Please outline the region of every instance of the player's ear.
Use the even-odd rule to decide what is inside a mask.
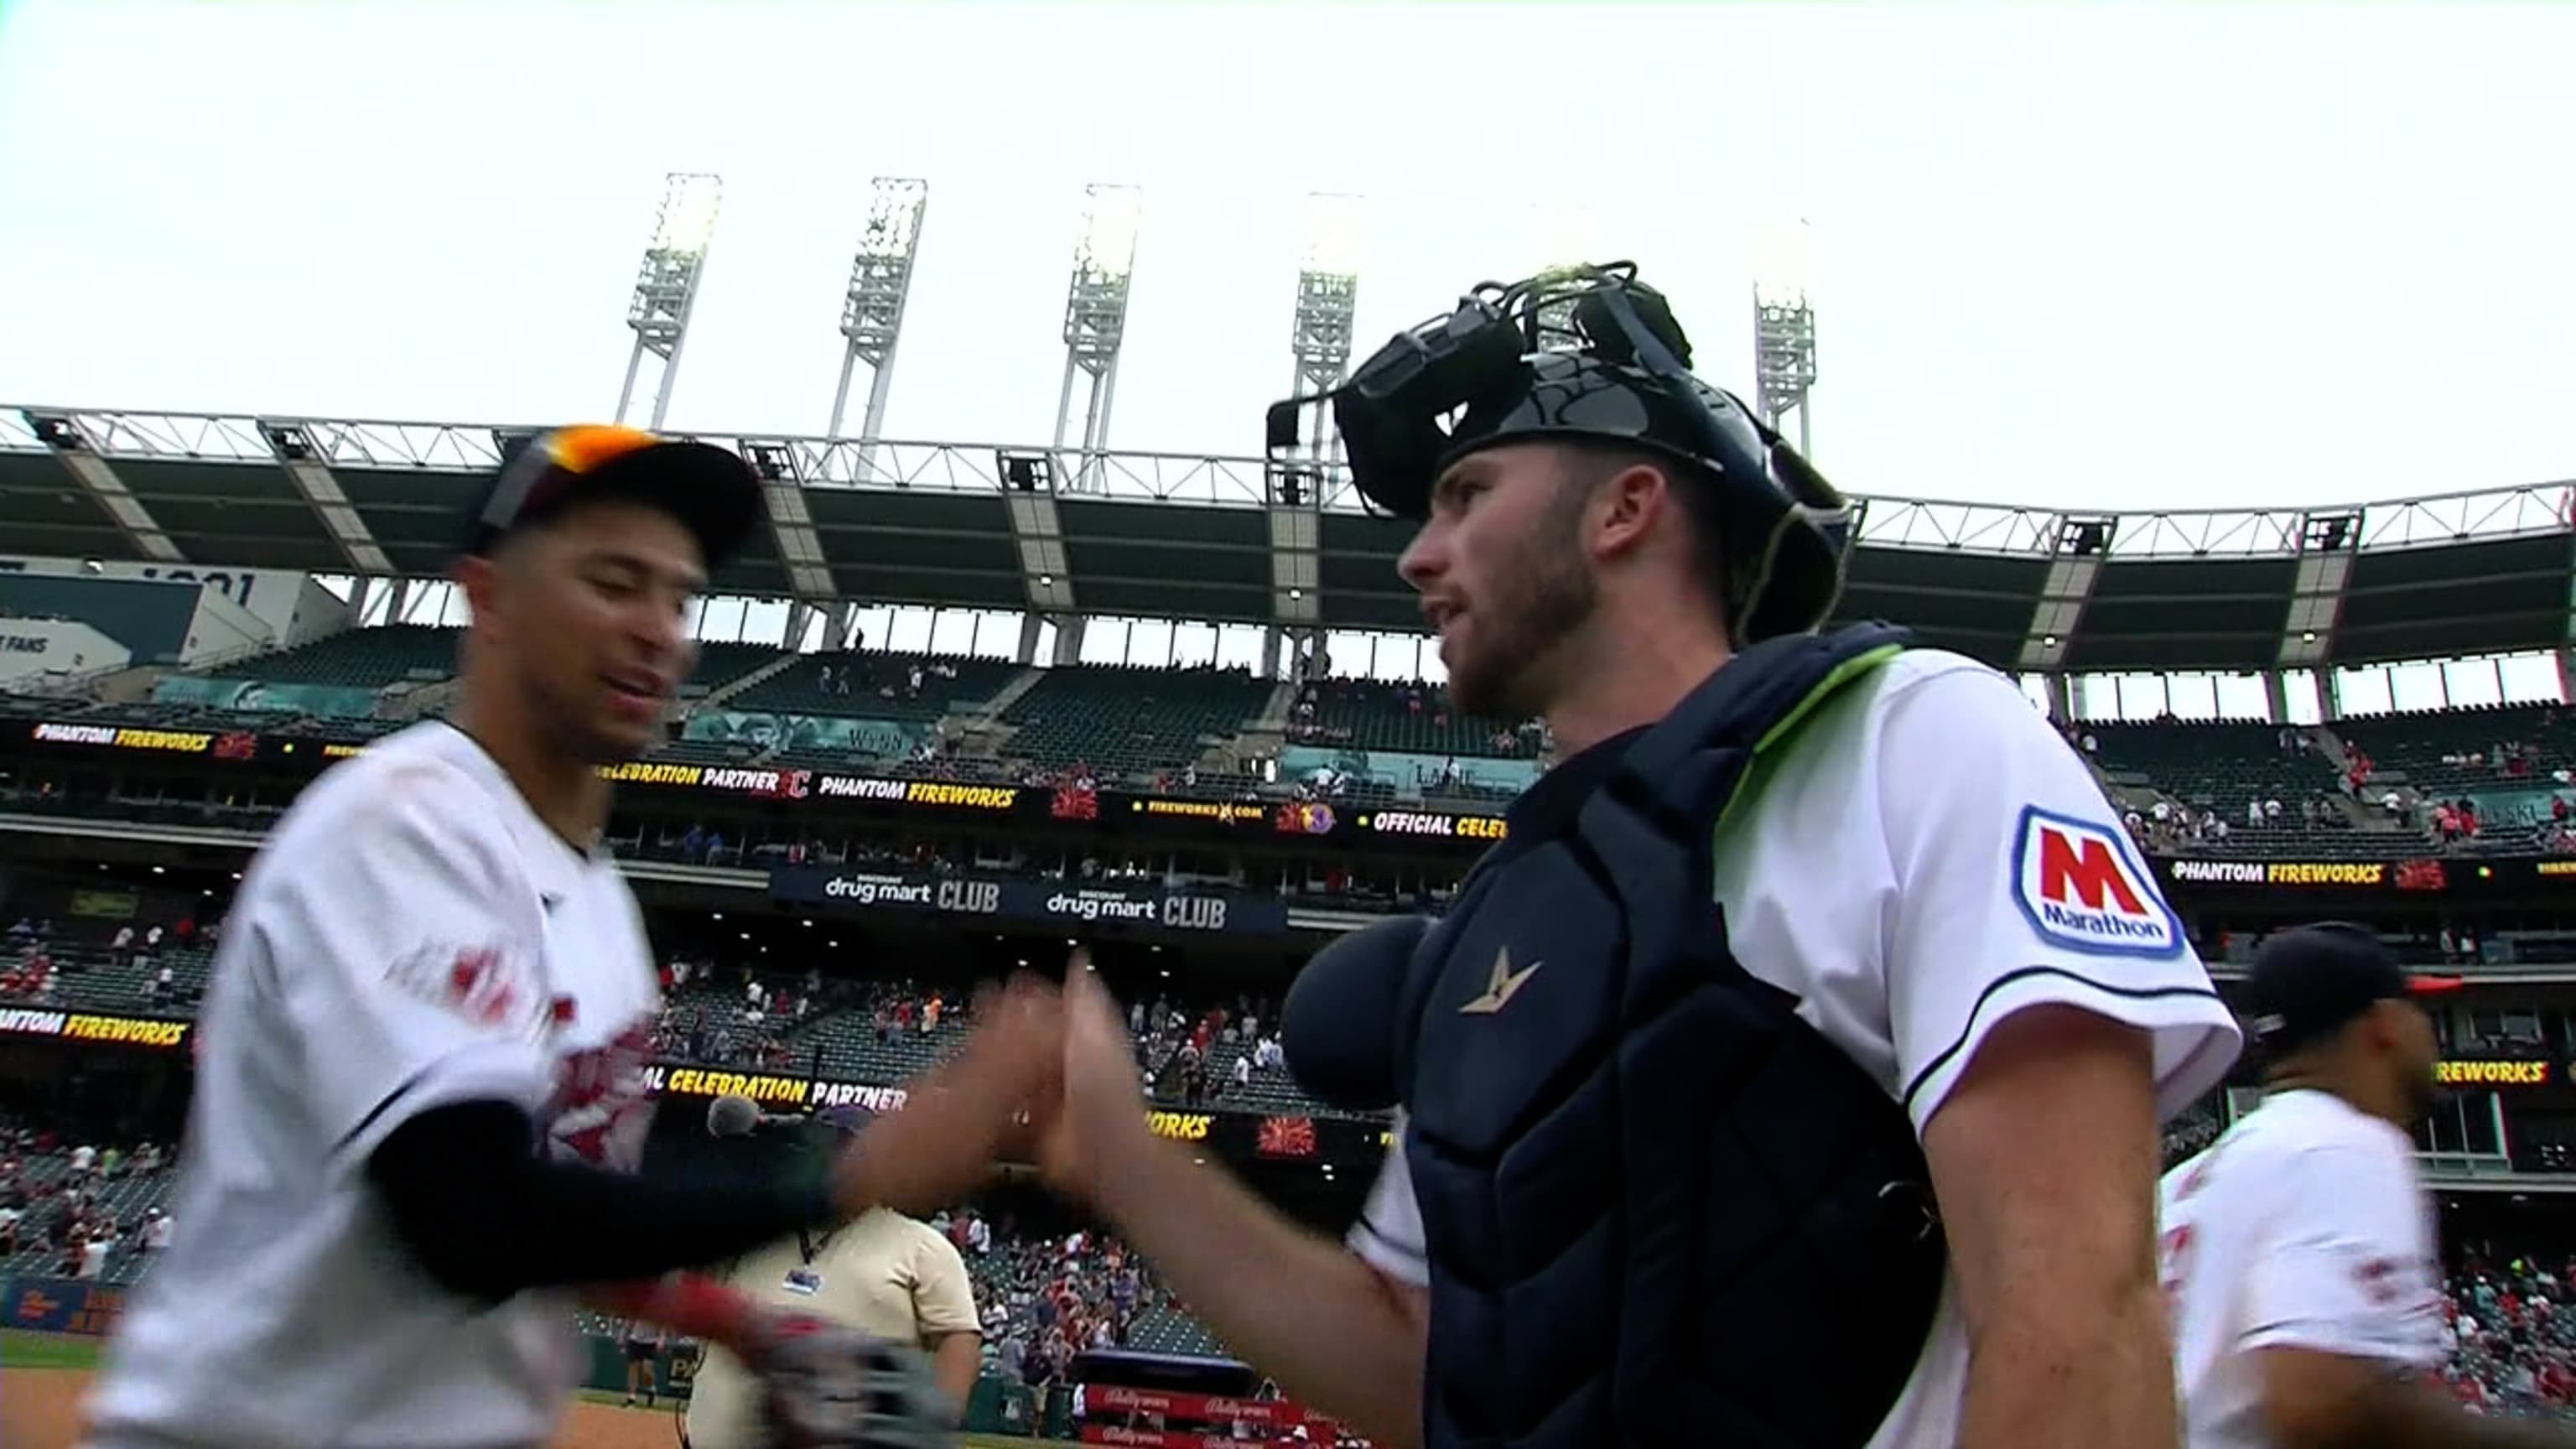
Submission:
[[[515,538],[503,540],[490,554],[466,556],[455,561],[452,577],[465,596],[469,611],[469,625],[488,631],[504,621],[508,613],[506,605],[509,581],[524,568],[525,540]]]
[[[2406,1014],[2418,1012],[2410,1002],[2399,1000],[2381,1000],[2361,1020],[2360,1025],[2373,1049],[2383,1053],[2402,1050],[2408,1043]]]

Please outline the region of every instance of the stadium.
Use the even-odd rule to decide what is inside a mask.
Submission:
[[[710,1097],[739,1093],[784,1116],[850,1103],[899,1111],[905,1083],[960,1038],[974,982],[1091,944],[1142,1042],[1154,1132],[1200,1145],[1300,1219],[1338,1233],[1386,1147],[1386,1123],[1307,1100],[1276,1059],[1277,1002],[1301,961],[1341,931],[1440,904],[1550,755],[1535,722],[1452,714],[1395,563],[1409,528],[1360,506],[1329,434],[1301,416],[1274,419],[1266,457],[1187,457],[1105,447],[1133,240],[1133,200],[1096,187],[1068,295],[1058,436],[1025,446],[903,442],[879,436],[925,186],[886,180],[851,276],[841,402],[824,437],[694,435],[738,452],[765,481],[769,526],[712,584],[697,669],[658,753],[624,768],[611,837],[649,917],[668,998],[652,1072],[675,1151]],[[2548,1315],[2576,1240],[2576,724],[2563,717],[2576,616],[2576,483],[2317,509],[2076,513],[1891,498],[1863,499],[1841,617],[1893,620],[2015,677],[2088,759],[2222,985],[2271,928],[2326,916],[2358,921],[2467,983],[2437,1016],[2450,1095],[2417,1141],[2438,1196],[2462,1346],[2446,1375],[2464,1398],[2513,1411],[2562,1411],[2576,1396],[2576,1333]],[[66,1433],[81,1368],[154,1251],[189,1086],[192,1022],[231,891],[267,829],[317,774],[452,699],[459,602],[441,582],[464,506],[530,428],[13,406],[0,412],[0,922],[0,1311],[26,1443]],[[1264,1387],[1124,1250],[1010,1177],[940,1219],[973,1266],[988,1332],[971,1433],[1175,1447],[1333,1426]],[[661,420],[704,253],[707,178],[681,177],[638,276],[628,403]],[[1805,298],[1768,292],[1753,313],[1764,412],[1795,432],[1815,369]],[[1349,364],[1352,277],[1310,246],[1293,334],[1300,385],[1337,379]],[[668,1419],[614,1408],[623,1368],[605,1337],[572,1443],[671,1443]],[[2243,1082],[2208,1097],[2167,1142],[2187,1153],[2249,1104]],[[2390,668],[2431,665],[2444,707],[2391,710]],[[853,429],[841,415],[863,370],[871,384]],[[685,1348],[655,1370],[685,1393]]]

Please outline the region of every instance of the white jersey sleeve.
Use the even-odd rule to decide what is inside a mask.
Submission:
[[[2239,1316],[2238,1350],[2291,1347],[2415,1366],[2437,1365],[2445,1354],[2440,1278],[2425,1202],[2404,1164],[2389,1153],[2354,1145],[2313,1147],[2287,1159],[2297,1186],[2283,1197],[2292,1206],[2274,1217],[2264,1250],[2250,1256]]]
[[[430,1107],[483,1098],[508,1100],[540,1113],[554,1090],[552,1058],[541,1037],[553,1003],[543,979],[543,907],[508,831],[485,810],[486,795],[435,762],[422,760],[388,772],[349,811],[329,841],[268,864],[252,900],[248,926],[259,933],[267,987],[292,1024],[279,1048],[299,1053],[303,1094],[341,1160],[361,1160],[398,1125]]]
[[[1405,1125],[1400,1115],[1393,1124],[1389,1149],[1358,1221],[1350,1228],[1347,1245],[1366,1262],[1394,1280],[1419,1287],[1429,1285],[1430,1277],[1425,1234],[1417,1201],[1410,1182],[1403,1145]]]
[[[2171,1115],[2219,1080],[2239,1047],[2239,1031],[2146,866],[2090,771],[2008,679],[1985,668],[1961,667],[1920,675],[1893,686],[1877,742],[1878,803],[1896,896],[1886,941],[1887,1018],[1904,1102],[1919,1131],[1930,1121],[1995,1026],[2018,1011],[2044,1004],[2071,1004],[2152,1033],[2160,1112]]]

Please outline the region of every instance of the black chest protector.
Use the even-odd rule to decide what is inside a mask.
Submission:
[[[1863,1446],[1898,1399],[1928,1337],[1946,1263],[1924,1159],[1902,1105],[1793,1011],[1798,1002],[1738,965],[1713,888],[1716,828],[1748,779],[1790,748],[1812,709],[1913,642],[1903,630],[1865,625],[1761,643],[1719,670],[1659,724],[1564,761],[1509,811],[1509,838],[1477,866],[1448,916],[1419,938],[1396,1001],[1394,1086],[1410,1117],[1405,1144],[1431,1262],[1431,1325],[1425,1403],[1428,1445],[1563,1449],[1700,1443],[1746,1449]]]

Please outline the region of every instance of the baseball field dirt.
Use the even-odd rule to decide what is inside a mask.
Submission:
[[[0,1449],[71,1449],[79,1423],[79,1409],[104,1341],[93,1337],[44,1334],[0,1329]],[[621,1408],[610,1396],[592,1395],[570,1407],[550,1449],[675,1449],[679,1438],[669,1405],[653,1410]],[[956,1449],[1083,1449],[1063,1441],[964,1434],[955,1437]]]
[[[72,1449],[78,1424],[79,1403],[91,1375],[77,1368],[0,1368],[0,1444],[10,1449]],[[583,1402],[573,1406],[552,1443],[555,1449],[674,1449],[678,1441],[672,1416],[667,1409],[650,1411]]]

